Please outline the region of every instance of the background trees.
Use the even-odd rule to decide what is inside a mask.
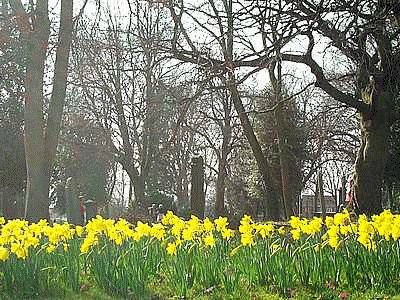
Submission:
[[[186,213],[189,207],[190,163],[192,156],[203,155],[205,166],[208,212],[217,215],[247,212],[273,219],[285,218],[297,212],[300,192],[316,190],[317,175],[322,172],[326,193],[335,194],[344,177],[354,172],[356,198],[359,211],[373,213],[382,209],[382,187],[392,204],[396,202],[397,166],[398,80],[398,18],[399,6],[396,1],[370,0],[346,1],[330,0],[287,1],[283,0],[263,1],[216,0],[188,1],[141,1],[135,0],[83,3],[73,15],[73,1],[61,1],[59,5],[41,0],[28,2],[10,0],[2,2],[1,34],[0,133],[10,143],[0,149],[3,160],[1,174],[4,187],[11,182],[27,195],[27,217],[32,220],[48,216],[48,194],[62,193],[62,184],[70,174],[80,179],[82,196],[95,199],[106,212],[117,181],[130,177],[118,196],[127,199],[133,214],[154,203]],[[21,148],[23,133],[26,158],[26,186],[23,164],[24,151],[9,151]],[[13,168],[22,172],[11,179],[5,177]],[[52,5],[57,13],[50,19]]]
[[[382,182],[385,166],[388,158],[389,138],[392,125],[398,118],[398,106],[396,105],[398,96],[399,55],[398,42],[398,19],[399,4],[395,1],[330,1],[326,4],[321,1],[308,1],[296,2],[279,2],[286,4],[282,9],[276,10],[279,16],[285,15],[297,24],[302,25],[301,34],[309,39],[307,50],[300,55],[291,53],[284,55],[283,59],[307,65],[315,76],[316,86],[320,88],[333,98],[349,107],[357,110],[360,115],[361,143],[356,162],[354,175],[355,185],[355,195],[359,211],[371,214],[379,212],[382,208]],[[328,40],[328,46],[332,48],[344,64],[351,64],[353,71],[344,75],[352,76],[354,84],[354,89],[350,90],[344,85],[345,81],[333,81],[328,71],[316,57],[316,50],[317,44],[314,39],[321,36]]]

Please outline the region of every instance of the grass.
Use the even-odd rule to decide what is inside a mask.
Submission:
[[[266,287],[250,287],[242,285],[235,291],[234,295],[230,295],[225,293],[216,287],[212,287],[202,291],[198,291],[194,294],[190,294],[186,299],[207,300],[221,299],[225,300],[280,300],[289,299],[308,300],[312,299],[321,300],[341,299],[348,300],[390,300],[400,300],[400,295],[393,295],[380,291],[376,291],[370,290],[362,292],[330,288],[327,288],[320,291],[315,291],[302,287],[291,290],[290,297],[283,297],[272,291]],[[26,299],[55,300],[62,300],[66,299],[77,300],[123,300],[124,298],[109,295],[94,285],[88,284],[82,287],[81,293],[75,293],[70,290],[61,291],[58,289],[50,292],[46,295],[37,295],[37,297]],[[161,284],[156,286],[154,284],[151,288],[152,295],[147,298],[149,300],[171,300],[182,299],[170,293],[172,292],[165,286]],[[22,299],[10,294],[0,294],[0,300],[17,300]],[[140,300],[147,300],[140,297]],[[133,295],[132,299],[136,299]]]

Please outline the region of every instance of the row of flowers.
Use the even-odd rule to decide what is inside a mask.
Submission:
[[[292,216],[288,223],[282,226],[269,222],[256,222],[246,215],[241,219],[239,228],[232,229],[226,216],[212,220],[208,218],[201,220],[194,215],[186,221],[168,211],[160,223],[149,224],[138,221],[135,226],[123,219],[113,220],[99,216],[89,221],[85,227],[72,225],[67,223],[50,225],[44,220],[31,224],[24,220],[5,220],[0,217],[0,269],[2,285],[7,289],[16,289],[22,285],[17,280],[25,281],[23,274],[30,276],[37,273],[37,285],[40,287],[43,273],[48,283],[54,281],[54,277],[63,279],[66,286],[79,291],[82,271],[87,273],[99,286],[110,292],[126,296],[132,293],[143,295],[150,281],[161,276],[166,278],[173,294],[186,295],[197,283],[206,287],[218,285],[231,293],[243,278],[249,284],[260,285],[270,283],[284,293],[295,284],[323,286],[328,282],[353,286],[360,284],[366,287],[378,286],[388,280],[395,279],[400,262],[399,242],[400,232],[400,215],[393,214],[387,210],[369,219],[363,215],[356,218],[346,210],[331,217],[304,219]],[[58,270],[62,270],[62,274],[56,276]]]

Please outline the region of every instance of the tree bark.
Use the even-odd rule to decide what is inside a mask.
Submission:
[[[269,219],[274,220],[279,220],[280,218],[281,206],[279,201],[279,197],[273,187],[268,164],[254,131],[249,119],[246,113],[237,88],[234,78],[231,78],[228,83],[228,89],[230,90],[234,106],[239,116],[244,133],[249,143],[255,158],[259,170],[262,176],[265,187],[266,194],[268,198],[266,208],[267,206],[267,215]]]
[[[216,192],[215,213],[216,217],[221,216],[225,214],[225,195],[227,171],[227,162],[229,154],[231,150],[230,145],[232,137],[232,131],[230,119],[231,109],[232,106],[228,95],[224,93],[223,105],[224,109],[224,118],[223,123],[220,124],[222,131],[222,144],[220,153],[219,157],[218,168],[218,172],[216,186]]]
[[[225,181],[227,176],[226,167],[227,163],[227,159],[229,152],[229,148],[230,138],[228,130],[230,131],[230,128],[224,127],[224,132],[221,152],[221,156],[219,160],[218,167],[218,172],[216,186],[216,194],[215,211],[216,217],[221,216],[225,214],[225,192],[226,186]]]
[[[282,108],[279,104],[275,113],[277,128],[277,134],[279,155],[280,171],[281,178],[282,198],[284,217],[286,219],[293,214],[292,206],[292,202],[290,198],[289,187],[289,167],[287,153],[287,146],[286,139],[283,132],[282,117],[283,119],[282,112]]]
[[[129,206],[131,209],[135,209],[138,204],[141,208],[145,203],[144,204],[145,196],[145,182],[143,176],[140,175],[137,170],[133,165],[133,164],[130,160],[130,158],[123,158],[125,159],[120,159],[119,162],[127,173],[129,177],[130,181],[130,194],[131,194],[133,189],[134,203],[132,203],[131,195],[129,200],[130,201]]]
[[[388,141],[390,133],[390,104],[393,100],[393,95],[389,92],[380,90],[379,85],[374,87],[376,94],[364,95],[366,102],[370,104],[372,110],[368,113],[361,113],[360,123],[361,125],[361,144],[355,164],[354,185],[355,201],[356,209],[360,212],[369,215],[380,213],[382,210],[382,200],[383,174],[388,156]]]
[[[284,122],[283,124],[284,112],[283,107],[281,102],[282,100],[282,67],[280,59],[280,47],[276,46],[277,62],[275,63],[271,63],[269,67],[269,75],[272,85],[274,93],[276,109],[274,113],[275,116],[276,132],[278,144],[279,156],[280,169],[281,181],[281,188],[282,202],[284,217],[286,219],[293,214],[292,208],[293,204],[290,198],[289,185],[289,166],[287,150],[287,139],[285,135]],[[275,74],[275,68],[277,72],[277,77]]]
[[[25,218],[33,222],[43,218],[49,219],[49,212],[48,207],[49,203],[48,196],[49,187],[48,180],[48,173],[46,169],[44,136],[43,135],[44,128],[43,113],[43,79],[50,26],[48,16],[48,5],[47,1],[38,1],[36,9],[36,19],[33,28],[22,28],[20,29],[25,40],[25,57],[26,61],[25,92],[24,129],[24,140],[26,157],[27,175]],[[28,16],[24,11],[24,18],[28,18]]]
[[[61,7],[60,30],[54,70],[53,87],[52,94],[47,115],[47,122],[45,126],[43,86],[43,81],[50,28],[50,23],[48,13],[48,0],[37,0],[34,19],[30,17],[24,9],[21,1],[15,0],[9,0],[10,4],[15,14],[19,30],[24,43],[26,64],[25,77],[24,141],[25,146],[27,173],[27,181],[25,211],[25,218],[33,222],[43,218],[49,219],[48,205],[49,181],[57,146],[61,120],[65,100],[67,71],[70,45],[72,38],[72,22],[73,0],[62,0]]]
[[[60,26],[56,54],[52,93],[48,111],[48,115],[45,134],[45,145],[47,169],[50,177],[53,163],[56,153],[62,118],[66,95],[68,68],[69,57],[73,31],[73,0],[61,0]]]
[[[145,182],[143,176],[138,176],[133,179],[134,190],[135,202],[137,205],[142,206],[146,204],[145,201]]]

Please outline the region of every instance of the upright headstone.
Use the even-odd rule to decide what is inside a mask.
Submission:
[[[345,205],[346,193],[346,181],[345,176],[342,176],[341,181],[341,185],[339,191],[339,206],[343,206]]]
[[[192,158],[191,173],[191,192],[190,199],[191,209],[191,213],[202,219],[203,217],[204,219],[205,203],[204,180],[204,162],[202,156],[196,156]]]
[[[96,217],[97,213],[97,204],[95,201],[91,200],[87,200],[86,202],[85,200],[85,207],[86,223],[91,219]]]
[[[325,220],[326,214],[326,203],[324,194],[323,179],[322,171],[319,171],[318,176],[318,183],[317,181],[318,192],[317,190],[319,201],[320,201],[321,211],[321,215],[323,219],[324,220]]]
[[[74,178],[73,177],[69,177],[66,182],[65,190],[66,212],[67,216],[67,220],[70,224],[81,225],[83,224],[83,219],[81,215],[80,208],[80,201],[78,195],[77,186]]]

